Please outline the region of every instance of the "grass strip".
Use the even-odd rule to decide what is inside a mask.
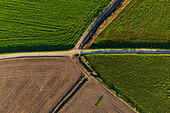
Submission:
[[[103,99],[104,96],[101,96],[97,103],[94,105],[97,107],[102,103]]]

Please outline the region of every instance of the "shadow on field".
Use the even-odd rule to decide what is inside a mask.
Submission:
[[[12,47],[14,46],[9,47],[11,46],[7,47],[0,47],[0,53],[5,53],[20,52],[34,52],[38,51],[36,52],[40,51],[38,52],[48,51],[52,51],[63,50],[67,50],[71,49],[76,45],[71,44],[67,45],[58,44],[60,45],[50,45],[36,46],[37,45],[33,46],[18,46]]]
[[[82,75],[71,88],[69,91],[68,89],[68,91],[56,105],[49,113],[58,113],[69,100],[75,95],[78,90],[80,90],[80,88],[88,81],[88,77],[87,79],[84,75]]]
[[[102,41],[98,43],[93,43],[91,46],[91,48],[155,48],[166,49],[170,49],[170,42],[115,42],[110,40],[108,41]]]

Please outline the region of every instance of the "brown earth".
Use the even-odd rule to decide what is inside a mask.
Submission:
[[[135,111],[133,110],[128,106],[107,90],[100,84],[94,80],[92,81],[88,81],[84,87],[72,98],[73,99],[66,104],[60,112],[61,113],[135,113]],[[102,103],[97,107],[94,105],[97,103],[101,96],[104,96],[103,99]]]
[[[77,81],[81,74],[81,71],[77,68],[74,65],[70,59],[66,58],[59,58],[51,57],[45,58],[41,57],[39,58],[26,58],[18,59],[4,60],[0,60],[0,113],[12,113],[20,112],[25,113],[32,112],[43,113],[47,113],[52,110],[55,106],[73,85]]]
[[[82,71],[85,75],[87,74],[78,64],[73,62],[69,58],[63,57],[36,57],[34,58],[28,58],[12,59],[0,60],[0,113],[14,113],[18,112],[23,113],[27,113],[31,112],[38,113],[47,113],[53,110],[54,106],[55,107],[74,85],[78,81],[82,74]],[[63,113],[134,113],[134,111],[128,106],[111,93],[97,81],[94,77],[90,76],[85,76],[89,79],[87,83],[81,87],[75,95],[61,108],[60,112]],[[102,95],[104,95],[103,101],[99,107],[94,106]]]

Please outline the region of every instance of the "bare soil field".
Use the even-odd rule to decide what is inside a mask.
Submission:
[[[49,57],[47,58],[41,57],[39,58],[28,58],[4,60],[0,60],[0,113],[14,113],[18,112],[25,113],[31,112],[40,113],[47,113],[51,111],[60,100],[74,84],[78,80],[81,75],[81,71],[75,67],[71,60],[67,58],[63,58]]]
[[[103,87],[102,86],[102,85],[98,83],[94,80],[92,81],[88,81],[84,87],[73,97],[71,101],[70,100],[64,108],[59,112],[62,113],[135,113],[135,111],[134,111],[124,103],[118,99],[118,98],[113,95]],[[103,99],[102,103],[97,107],[94,105],[97,103],[101,96],[104,96]]]

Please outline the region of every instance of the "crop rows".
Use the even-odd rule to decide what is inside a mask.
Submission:
[[[86,55],[86,57],[89,61],[90,65],[94,68],[98,75],[109,88],[115,91],[117,95],[124,99],[126,102],[130,104],[134,107],[140,112],[157,113],[165,113],[169,111],[170,107],[170,89],[169,91],[170,85],[170,57],[169,55],[165,56],[155,55],[124,55],[119,54],[117,55]]]
[[[92,48],[163,48],[170,49],[170,41],[169,22],[170,24],[169,13],[168,0],[132,0],[130,3],[106,29],[100,34],[99,35],[95,42],[92,44]]]
[[[2,60],[0,62],[0,96],[0,113],[22,112],[27,113],[27,112],[42,113],[46,113],[52,110],[52,109],[68,91],[68,90],[72,88],[72,87],[80,77],[82,72],[78,69],[74,67],[74,65],[70,59],[64,58],[26,58],[24,59]]]
[[[90,24],[94,19],[103,9],[111,0],[75,0],[77,1],[69,0],[14,0],[4,0],[0,2],[0,41],[0,52],[17,51],[22,51],[45,50],[49,50],[68,49],[72,48],[85,31]]]

